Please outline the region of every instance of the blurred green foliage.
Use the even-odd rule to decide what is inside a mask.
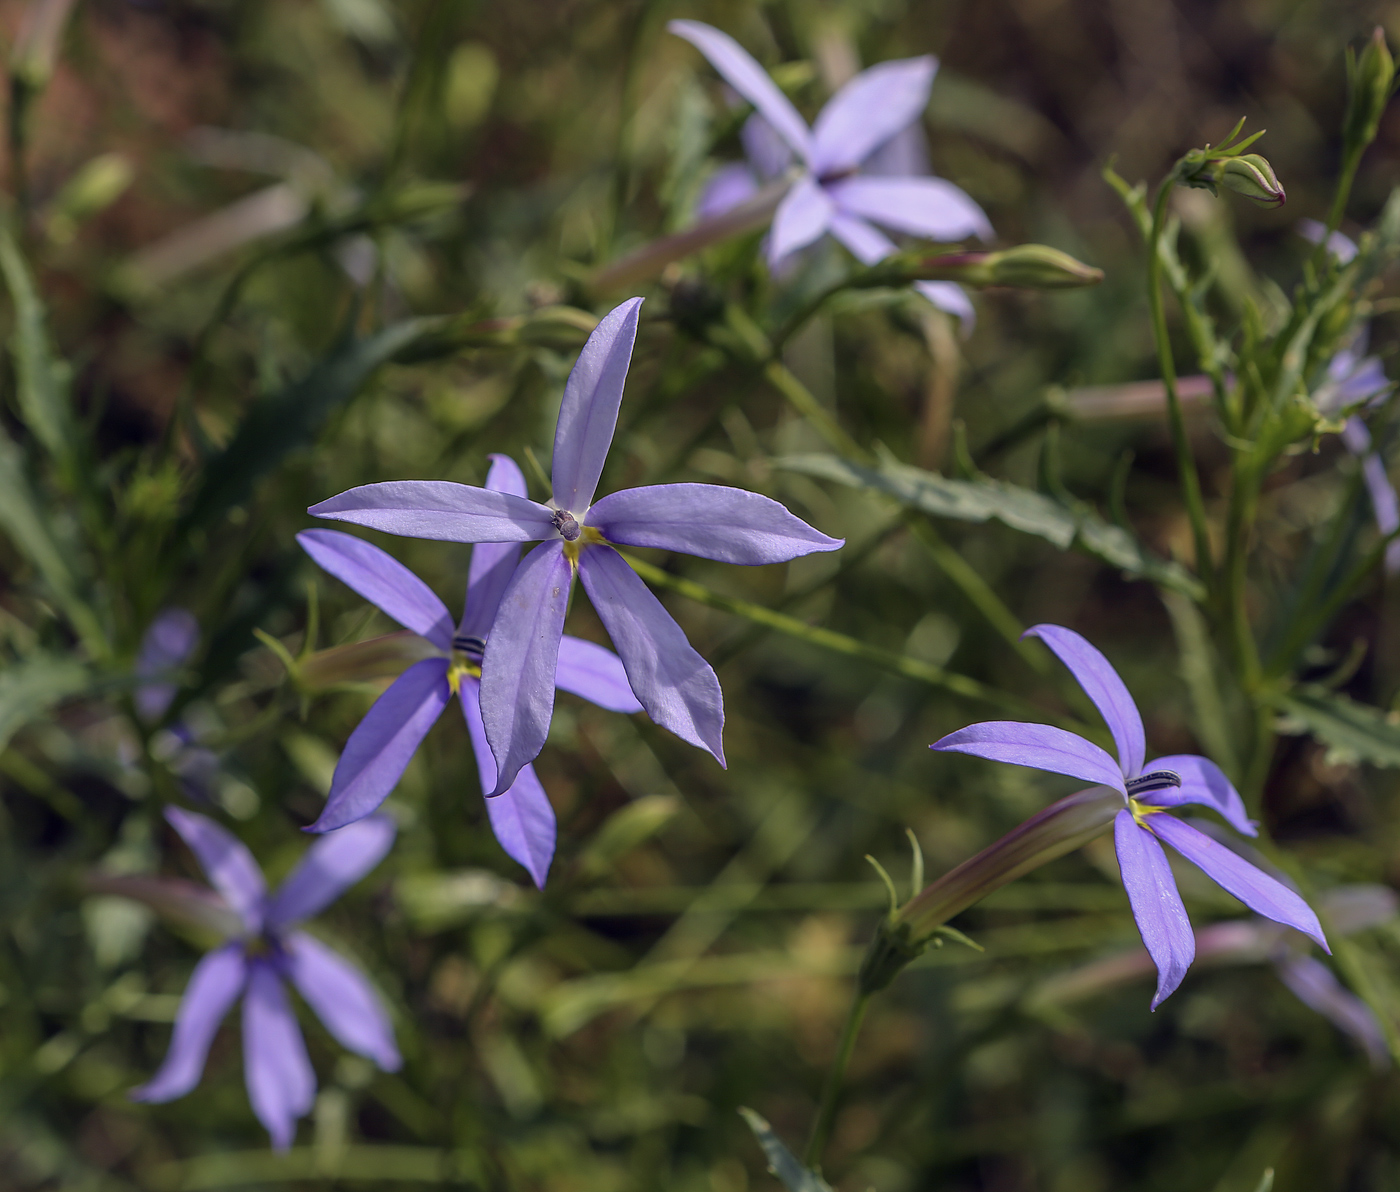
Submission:
[[[936,677],[949,670],[1062,718],[1089,714],[1038,652],[1013,648],[1006,629],[1047,619],[1081,629],[1107,652],[1139,697],[1156,750],[1231,752],[1230,709],[1203,715],[1218,664],[1186,598],[1160,600],[1114,531],[1120,513],[1188,597],[1191,541],[1161,409],[1135,407],[1126,383],[1156,378],[1138,235],[1099,169],[1151,179],[1247,114],[1290,197],[1281,211],[1180,194],[1181,257],[1214,266],[1208,301],[1226,327],[1286,298],[1309,254],[1293,224],[1325,214],[1341,160],[1345,51],[1380,21],[1400,37],[1400,8],[1384,3],[825,0],[819,3],[388,0],[91,0],[66,25],[51,81],[12,88],[26,154],[12,239],[0,241],[8,351],[0,442],[0,1187],[37,1189],[450,1186],[552,1192],[739,1192],[776,1185],[737,1107],[752,1106],[791,1144],[805,1134],[862,948],[886,895],[861,855],[906,874],[910,826],[935,877],[1072,787],[1066,780],[929,753],[927,744],[992,707]],[[729,341],[703,336],[717,292],[784,319],[798,299],[766,277],[752,233],[685,264],[652,289],[605,486],[701,479],[764,491],[849,544],[843,552],[752,571],[652,556],[675,577],[870,647],[842,654],[676,593],[661,593],[725,686],[729,771],[649,725],[562,696],[538,771],[561,819],[561,851],[542,895],[490,837],[466,733],[450,716],[428,738],[389,805],[403,829],[391,858],[317,925],[377,982],[394,1014],[405,1070],[379,1074],[302,1015],[322,1091],[291,1155],[271,1155],[246,1103],[235,1022],[221,1032],[199,1089],[169,1106],[133,1106],[124,1095],[160,1063],[181,989],[206,939],[84,885],[90,872],[199,876],[158,810],[182,800],[177,719],[220,759],[212,800],[277,880],[299,857],[341,745],[383,683],[317,683],[282,660],[377,636],[394,627],[299,556],[305,506],[360,482],[419,477],[482,482],[488,451],[547,454],[563,380],[587,329],[590,272],[686,222],[705,172],[737,151],[737,127],[709,70],[663,26],[674,15],[711,20],[759,53],[808,112],[860,64],[934,51],[944,63],[926,119],[933,167],[983,203],[1005,244],[1041,240],[1105,270],[1101,287],[1063,294],[988,293],[966,342],[917,298],[887,291],[837,301],[784,347],[782,363],[859,444],[886,448],[876,493],[810,463],[827,446]],[[957,921],[986,951],[932,950],[870,1011],[823,1169],[839,1191],[1251,1192],[1272,1165],[1280,1192],[1400,1187],[1400,1086],[1261,967],[1201,968],[1153,1015],[1146,980],[1052,1009],[1033,995],[1049,978],[1138,941],[1104,839],[989,898]],[[1393,582],[1363,586],[1309,651],[1292,702],[1260,803],[1266,827],[1300,872],[1321,885],[1399,880],[1400,814],[1391,754],[1400,664]],[[1267,579],[1287,580],[1353,476],[1333,436],[1270,476],[1257,548]],[[129,669],[145,627],[166,606],[193,609],[204,635],[160,726],[133,716]],[[1338,944],[1339,972],[1395,1025],[1400,1022],[1400,927],[1393,921]],[[1372,224],[1400,177],[1400,117],[1390,111],[1361,167],[1344,231]],[[375,537],[451,601],[464,589],[468,553],[457,545]],[[1227,452],[1203,415],[1189,420],[1209,510],[1222,504]],[[1183,870],[1182,889],[1199,924],[1241,913],[1228,896]],[[1372,350],[1393,350],[1392,278],[1376,302]],[[957,561],[1007,606],[1001,622],[974,603]],[[808,263],[814,287],[846,267],[834,247]],[[582,599],[570,631],[605,640]],[[8,3],[0,23],[16,37],[29,5]],[[1134,465],[1109,508],[1124,453]]]

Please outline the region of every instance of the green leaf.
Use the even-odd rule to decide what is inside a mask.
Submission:
[[[62,700],[85,689],[89,682],[89,671],[75,659],[38,654],[0,670],[0,751],[4,750],[14,733],[30,722],[43,718],[49,710]]]
[[[1291,734],[1311,733],[1328,747],[1330,757],[1365,762],[1382,767],[1400,767],[1400,723],[1379,708],[1359,703],[1346,696],[1316,685],[1308,684],[1297,687],[1276,699],[1276,706],[1284,715],[1278,731]]]
[[[74,435],[69,397],[69,367],[53,354],[45,329],[45,312],[26,264],[8,229],[0,226],[0,270],[15,307],[15,325],[12,342],[16,363],[19,411],[27,427],[56,460],[71,460],[74,452]]]
[[[427,333],[439,329],[441,320],[427,318],[405,320],[364,338],[346,337],[305,376],[255,403],[226,448],[210,462],[181,528],[186,531],[207,526],[248,496],[256,481],[279,465],[292,452],[311,443],[327,420],[355,396],[372,372]]]
[[[740,1107],[739,1111],[754,1134],[763,1150],[768,1161],[770,1170],[790,1192],[832,1192],[831,1186],[819,1175],[803,1166],[776,1135],[767,1121],[754,1111],[745,1107]]]
[[[773,465],[862,490],[881,492],[904,505],[941,518],[978,523],[996,519],[1011,528],[1048,540],[1062,550],[1074,546],[1134,577],[1146,579],[1198,600],[1204,595],[1199,583],[1183,567],[1150,554],[1126,529],[1107,523],[1087,507],[1071,507],[1039,492],[994,479],[954,480],[885,458],[873,469],[832,455],[805,455],[776,458]]]

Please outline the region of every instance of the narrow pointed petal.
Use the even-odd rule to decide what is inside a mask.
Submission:
[[[614,309],[600,321],[587,340],[566,383],[555,434],[552,465],[553,498],[558,506],[579,516],[591,505],[615,429],[617,416],[634,347],[642,298],[631,298]]]
[[[243,990],[246,980],[244,953],[242,943],[233,942],[205,955],[196,966],[180,1003],[168,1052],[160,1068],[149,1082],[128,1094],[135,1101],[161,1103],[183,1096],[197,1085],[202,1074],[210,1046],[220,1024]]]
[[[403,536],[462,542],[524,542],[556,536],[549,508],[523,497],[445,481],[405,480],[358,486],[309,508],[308,512],[314,516],[356,524]]]
[[[1304,1004],[1326,1018],[1356,1041],[1366,1053],[1373,1067],[1379,1070],[1389,1066],[1391,1058],[1384,1030],[1375,1015],[1363,1000],[1343,987],[1329,968],[1313,956],[1288,955],[1276,961],[1276,968],[1282,981]]]
[[[722,732],[724,715],[721,689],[715,673],[689,643],[680,627],[617,552],[607,547],[589,547],[580,556],[580,575],[587,593],[623,661],[629,685],[653,721],[692,744],[708,750],[724,766]]]
[[[391,848],[396,834],[395,822],[387,815],[374,815],[358,821],[319,838],[308,850],[296,867],[269,900],[266,921],[272,927],[286,927],[317,914],[378,865]]]
[[[740,131],[740,139],[749,164],[763,181],[772,181],[781,176],[793,163],[794,153],[791,147],[764,117],[756,111],[745,122]]]
[[[555,814],[532,765],[523,766],[509,790],[485,801],[493,832],[504,852],[527,870],[538,888],[543,889],[556,847],[557,827]],[[493,790],[497,782],[497,771],[481,718],[479,685],[463,681],[460,690],[460,702],[477,761],[483,793]]]
[[[484,641],[494,620],[501,598],[518,562],[520,545],[513,543],[479,543],[472,550],[464,609],[458,632]],[[485,486],[488,491],[502,492],[521,498],[527,498],[526,481],[520,469],[510,457],[502,454],[492,454],[492,463]]]
[[[876,149],[861,163],[860,174],[869,177],[913,177],[926,176],[931,173],[925,132],[921,122],[909,125]]]
[[[831,216],[830,231],[863,265],[874,265],[897,250],[895,244],[883,233],[861,218],[837,211]]]
[[[561,638],[556,675],[556,687],[582,697],[607,710],[623,713],[642,712],[642,706],[628,684],[625,669],[618,655],[600,645],[565,634]]]
[[[937,308],[957,317],[962,321],[962,332],[964,337],[970,335],[976,325],[976,311],[967,292],[955,283],[943,281],[919,281],[914,284],[914,289],[922,295]]]
[[[482,666],[481,703],[486,732],[499,772],[496,788],[486,791],[488,796],[499,795],[509,788],[522,767],[538,755],[547,737],[553,707],[559,645],[572,579],[571,567],[563,552],[563,543],[557,539],[536,548],[522,561],[505,593],[487,644]]]
[[[759,186],[750,167],[746,163],[735,162],[722,167],[711,177],[702,190],[695,207],[695,216],[699,221],[716,217],[740,205],[757,193]]]
[[[1195,956],[1195,941],[1190,922],[1163,849],[1153,835],[1140,827],[1129,810],[1117,813],[1114,823],[1115,846],[1122,879],[1141,938],[1158,970],[1158,986],[1150,1007],[1154,1009],[1180,985]]]
[[[1237,832],[1250,837],[1257,836],[1257,825],[1248,816],[1243,800],[1220,768],[1207,758],[1196,755],[1168,755],[1154,759],[1144,770],[1148,772],[1165,769],[1175,771],[1182,779],[1182,786],[1152,792],[1142,796],[1141,801],[1151,806],[1172,807],[1184,804],[1193,804],[1207,806],[1218,812]]]
[[[152,621],[143,637],[134,669],[136,675],[143,678],[165,674],[181,666],[193,651],[199,640],[199,622],[189,610],[177,607],[162,609]],[[173,682],[141,683],[134,691],[134,701],[138,712],[145,721],[152,722],[162,717],[178,691]]]
[[[246,1088],[255,1115],[270,1135],[274,1151],[288,1150],[295,1136],[297,1120],[309,1112],[315,1099],[316,1081],[300,1029],[280,980],[267,962],[251,963],[243,1010],[243,1038]]]
[[[451,648],[452,620],[446,606],[418,576],[379,547],[343,532],[316,529],[301,532],[296,537],[298,543],[317,564],[402,625],[426,638],[443,650]]]
[[[1117,746],[1123,773],[1130,778],[1141,772],[1145,755],[1145,732],[1139,711],[1121,678],[1103,654],[1081,635],[1064,627],[1048,624],[1039,624],[1028,629],[1022,637],[1039,637],[1066,666],[1104,718]]]
[[[862,163],[870,154],[901,131],[920,120],[927,105],[938,62],[931,56],[883,62],[858,74],[837,91],[818,116],[812,130],[813,153],[812,168],[819,175],[849,171]]]
[[[1316,915],[1298,894],[1245,860],[1227,847],[1168,813],[1151,815],[1147,821],[1153,833],[1202,870],[1220,886],[1258,914],[1308,935],[1326,951],[1330,950]]]
[[[432,657],[409,666],[377,700],[349,738],[336,767],[326,805],[318,819],[308,830],[314,832],[330,832],[355,822],[375,811],[397,784],[421,742],[450,701],[447,660]]]
[[[959,188],[941,178],[890,178],[857,176],[833,183],[827,188],[833,201],[841,211],[866,218],[888,229],[936,241],[953,242],[973,237],[989,239],[995,234],[983,210]]]
[[[1118,764],[1106,751],[1073,733],[1052,726],[1023,722],[995,721],[974,724],[946,736],[929,746],[934,750],[957,752],[1067,775],[1126,792],[1123,775]]]
[[[792,253],[814,242],[829,229],[835,207],[830,197],[811,175],[805,175],[797,181],[783,198],[774,215],[769,238],[768,256],[770,268],[775,266]]]
[[[262,872],[249,851],[238,839],[208,817],[169,806],[164,810],[167,819],[195,854],[211,884],[238,914],[250,933],[261,929],[266,886]]]
[[[666,28],[694,45],[729,84],[750,103],[799,156],[806,160],[811,157],[811,135],[805,121],[759,63],[732,38],[711,26],[691,20],[672,20]]]
[[[606,496],[590,509],[586,523],[599,530],[610,543],[667,549],[728,563],[755,565],[787,561],[813,552],[838,550],[845,542],[821,533],[770,498],[743,489],[699,483],[682,483],[626,489]]]
[[[296,932],[286,939],[285,948],[288,975],[303,998],[334,1037],[346,1048],[370,1059],[385,1071],[396,1071],[403,1065],[389,1018],[376,993],[359,969],[323,943],[304,932]]]

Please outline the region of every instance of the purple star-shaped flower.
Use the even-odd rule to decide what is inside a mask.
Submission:
[[[472,740],[484,794],[496,789],[496,766],[483,729],[479,676],[482,657],[503,593],[515,569],[520,547],[515,543],[485,543],[474,547],[463,615],[454,633],[447,608],[417,575],[376,546],[335,530],[310,530],[297,535],[298,542],[320,566],[442,652],[413,664],[381,695],[351,735],[335,771],[325,809],[310,831],[328,831],[356,821],[376,810],[397,783],[420,743],[456,692]],[[525,764],[509,789],[486,801],[491,825],[504,850],[527,869],[538,886],[543,887],[555,847],[556,823],[553,809],[533,769]],[[560,640],[555,685],[613,711],[629,713],[643,710],[628,685],[621,661],[604,647],[564,634]],[[525,498],[525,478],[510,457],[496,455],[485,488]]]
[[[344,1046],[391,1072],[402,1066],[390,1023],[372,987],[355,967],[296,925],[325,908],[378,863],[391,847],[396,830],[385,816],[370,818],[317,841],[275,893],[269,895],[259,866],[242,843],[209,818],[170,807],[165,816],[195,854],[213,886],[241,922],[244,933],[206,955],[195,968],[180,1005],[168,1054],[152,1080],[129,1094],[134,1100],[160,1103],[184,1096],[199,1082],[213,1037],[228,1011],[242,994],[245,1081],[252,1108],[279,1151],[291,1145],[297,1120],[312,1109],[317,1081],[282,981],[290,980],[332,1035]]]
[[[1025,633],[1042,639],[1069,669],[1104,718],[1117,745],[1118,759],[1076,734],[1048,725],[1013,722],[983,722],[947,735],[930,747],[1062,773],[1122,791],[1126,807],[1115,816],[1114,837],[1122,878],[1144,944],[1159,971],[1153,1009],[1179,986],[1195,955],[1195,939],[1161,842],[1168,844],[1256,913],[1301,931],[1328,949],[1317,917],[1299,895],[1206,834],[1168,814],[1167,809],[1195,803],[1215,810],[1236,830],[1251,837],[1257,833],[1236,790],[1216,764],[1198,755],[1164,755],[1145,767],[1145,734],[1141,716],[1123,681],[1104,656],[1081,635],[1063,627],[1041,623]]]
[[[446,482],[398,481],[357,487],[310,508],[310,513],[408,536],[483,544],[545,540],[525,557],[504,589],[481,666],[481,709],[485,732],[499,770],[493,796],[509,788],[520,771],[542,749],[551,719],[563,623],[574,576],[577,572],[622,661],[628,684],[652,720],[723,761],[723,701],[717,677],[653,594],[611,544],[668,549],[735,564],[768,564],[841,547],[844,541],[824,535],[769,498],[737,488],[690,483],[640,487],[593,500],[614,431],[643,299],[633,298],[608,313],[589,337],[567,381],[557,424],[552,463],[553,500],[543,505],[520,495]]]
[[[829,232],[864,264],[871,265],[896,252],[896,245],[876,226],[937,241],[958,241],[973,236],[989,239],[993,233],[984,211],[962,190],[946,180],[928,176],[901,137],[921,119],[939,63],[931,56],[885,62],[863,71],[837,91],[810,128],[760,65],[728,35],[701,22],[680,19],[669,23],[670,31],[692,43],[735,91],[756,108],[741,134],[751,166],[735,165],[722,170],[702,197],[701,214],[717,214],[750,197],[758,189],[754,174],[765,181],[780,177],[796,159],[801,170],[774,215],[768,249],[771,266]],[[948,282],[919,282],[915,288],[937,306],[968,320],[974,313],[962,288]]]

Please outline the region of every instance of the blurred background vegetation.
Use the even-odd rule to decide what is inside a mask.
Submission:
[[[291,1156],[272,1156],[246,1102],[236,1022],[225,1025],[198,1090],[165,1107],[125,1100],[158,1064],[200,941],[83,885],[91,871],[199,875],[158,814],[162,800],[204,798],[278,877],[299,857],[341,745],[381,685],[293,683],[277,654],[359,640],[394,628],[295,549],[307,505],[357,483],[416,477],[482,482],[489,451],[548,453],[561,387],[582,337],[576,326],[518,319],[564,302],[600,313],[612,303],[581,288],[590,270],[686,222],[707,170],[738,153],[736,129],[712,72],[664,23],[693,16],[731,32],[778,74],[806,113],[863,64],[932,52],[943,62],[926,119],[931,164],[983,204],[1004,243],[1045,241],[1107,271],[1101,287],[1062,295],[984,294],[968,340],[917,299],[846,304],[789,344],[785,361],[857,439],[928,467],[948,466],[960,441],[986,471],[1035,487],[1052,425],[1066,489],[1101,505],[1124,451],[1135,454],[1124,506],[1137,531],[1163,555],[1190,553],[1164,420],[1081,390],[1156,377],[1137,234],[1099,172],[1109,157],[1134,182],[1247,117],[1290,195],[1280,211],[1183,195],[1184,248],[1216,263],[1220,309],[1297,280],[1305,250],[1295,222],[1324,215],[1338,164],[1344,49],[1379,23],[1400,39],[1400,6],[1339,0],[945,0],[670,0],[85,0],[64,27],[52,78],[24,112],[26,168],[7,174],[53,339],[68,362],[93,501],[50,505],[58,538],[93,542],[83,574],[120,670],[161,607],[191,608],[202,635],[175,712],[219,768],[195,785],[171,731],[138,741],[120,683],[23,727],[0,756],[0,1186],[19,1189],[451,1186],[560,1192],[735,1192],[776,1186],[736,1108],[752,1105],[793,1142],[805,1131],[882,889],[861,857],[869,851],[904,881],[912,827],[936,876],[1071,787],[1070,781],[928,753],[928,743],[992,709],[670,595],[665,601],[719,672],[726,696],[728,772],[651,725],[562,697],[538,771],[560,816],[561,850],[543,895],[490,837],[464,726],[445,716],[390,801],[402,834],[390,858],[318,925],[371,974],[393,1009],[406,1067],[390,1076],[347,1054],[303,1013],[322,1092]],[[1250,1192],[1271,1164],[1282,1192],[1400,1187],[1400,1085],[1260,966],[1200,967],[1155,1015],[1146,979],[1061,1004],[1037,995],[1053,977],[1138,943],[1105,839],[1005,890],[957,921],[987,950],[938,949],[901,977],[867,1021],[825,1167],[840,1191]],[[689,478],[763,490],[850,545],[843,552],[752,571],[653,557],[715,589],[1063,709],[1063,690],[992,632],[892,505],[768,466],[770,456],[821,446],[760,377],[685,333],[687,280],[773,303],[753,235],[687,262],[652,287],[605,488]],[[1199,749],[1169,614],[1149,585],[991,522],[939,529],[1021,620],[1075,626],[1105,650],[1138,696],[1157,753]],[[1285,739],[1266,787],[1263,815],[1273,836],[1334,883],[1400,881],[1395,777],[1301,736]],[[1394,593],[1378,582],[1339,619],[1329,657],[1367,647],[1345,690],[1388,709],[1400,684]],[[66,641],[21,552],[0,545],[0,639],[11,660]],[[1279,568],[1334,492],[1335,441],[1293,461],[1271,489]],[[1400,114],[1392,110],[1363,166],[1344,231],[1369,223],[1400,179]],[[466,547],[375,537],[454,603],[466,582]],[[1400,1014],[1400,931],[1392,921],[1358,939],[1377,997]],[[1198,924],[1242,912],[1213,886],[1181,876]],[[1203,418],[1194,425],[1209,499],[1225,455]],[[30,5],[7,2],[0,25],[13,45]],[[261,410],[241,457],[217,454]],[[572,631],[606,640],[582,599]],[[1391,352],[1396,322],[1380,316],[1372,349]]]

